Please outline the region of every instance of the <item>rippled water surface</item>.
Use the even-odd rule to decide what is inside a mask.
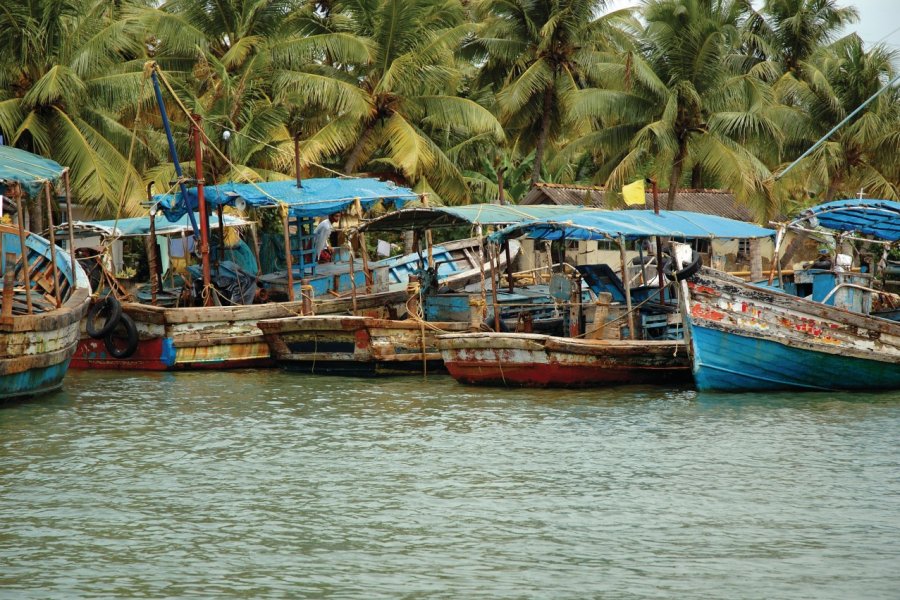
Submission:
[[[647,387],[581,391],[526,391],[464,387],[443,376],[364,381],[247,370],[233,373],[119,374],[72,372],[62,393],[0,409],[0,598],[320,597],[713,598],[900,598],[900,394],[731,396]]]

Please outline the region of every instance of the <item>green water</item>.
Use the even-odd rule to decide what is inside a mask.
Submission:
[[[626,388],[580,391],[527,391],[464,387],[443,376],[364,381],[247,370],[233,373],[119,374],[71,372],[62,393],[0,409],[0,598],[426,598],[900,598],[900,394],[861,395],[831,394],[752,396],[699,395],[690,389]]]

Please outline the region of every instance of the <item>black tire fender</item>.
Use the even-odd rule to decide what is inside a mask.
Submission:
[[[136,326],[132,318],[127,313],[122,313],[118,325],[104,337],[104,344],[109,354],[115,358],[122,359],[130,357],[138,348],[139,338]],[[115,334],[119,333],[120,325],[124,330],[124,338],[126,342],[124,347],[119,344],[119,340],[124,339],[120,336]]]
[[[121,305],[116,298],[111,295],[108,295],[104,298],[93,302],[87,314],[86,321],[86,331],[93,339],[103,339],[117,326],[122,315],[122,310]],[[97,319],[104,314],[106,315],[104,323],[100,328],[96,326]]]
[[[670,259],[665,262],[663,266],[663,273],[668,279],[679,282],[688,279],[699,271],[702,265],[702,257],[696,251],[692,251],[691,261],[681,269],[677,271],[674,270],[675,259]]]
[[[483,321],[483,328],[491,332],[508,333],[509,329],[504,322],[502,318],[499,321],[499,329],[495,329],[495,322],[493,318],[488,318]]]

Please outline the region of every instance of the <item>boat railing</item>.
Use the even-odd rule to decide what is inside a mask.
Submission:
[[[900,300],[900,296],[887,292],[858,284],[845,282],[838,284],[831,290],[828,293],[821,301],[822,304],[827,304],[830,299],[840,290],[844,288],[850,288],[875,294],[881,296],[891,297]]]

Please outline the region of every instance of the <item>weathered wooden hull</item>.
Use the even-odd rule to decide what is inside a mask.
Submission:
[[[414,373],[441,368],[441,356],[435,342],[436,333],[432,326],[444,331],[462,331],[468,326],[461,323],[433,323],[423,327],[419,322],[403,321],[350,316],[317,316],[279,319],[263,321],[259,324],[278,363],[287,369],[310,373],[354,375],[372,375]]]
[[[267,343],[257,324],[260,320],[299,315],[303,302],[286,302],[243,306],[176,308],[167,308],[135,303],[124,303],[121,308],[134,320],[139,336],[138,348],[131,357],[120,359],[109,355],[102,340],[91,339],[84,331],[72,362],[72,368],[85,369],[144,370],[161,371],[274,367],[276,363],[272,357]],[[357,310],[364,314],[368,312],[380,314],[397,304],[402,304],[406,298],[406,292],[392,292],[358,297],[356,302]],[[326,298],[316,302],[316,312],[346,312],[353,308],[352,298]]]
[[[460,382],[469,384],[538,387],[581,387],[641,383],[666,384],[690,380],[691,367],[686,343],[678,341],[583,340],[542,335],[511,333],[472,333],[440,336],[437,340],[448,372]]]
[[[697,387],[702,391],[759,391],[779,389],[810,390],[864,390],[900,388],[900,323],[871,317],[766,289],[761,289],[724,274],[705,269],[687,283],[687,325],[693,353],[693,370]]]
[[[60,388],[79,338],[79,323],[87,312],[90,296],[90,287],[84,271],[78,265],[73,275],[69,255],[56,248],[57,277],[65,291],[65,298],[60,307],[31,314],[16,314],[0,318],[0,400],[37,395]],[[32,281],[51,282],[49,242],[33,234],[28,234],[27,242]],[[4,253],[13,254],[18,248],[18,230],[0,225]],[[75,289],[68,289],[74,279],[78,284]],[[16,287],[20,287],[22,282],[17,280]]]

